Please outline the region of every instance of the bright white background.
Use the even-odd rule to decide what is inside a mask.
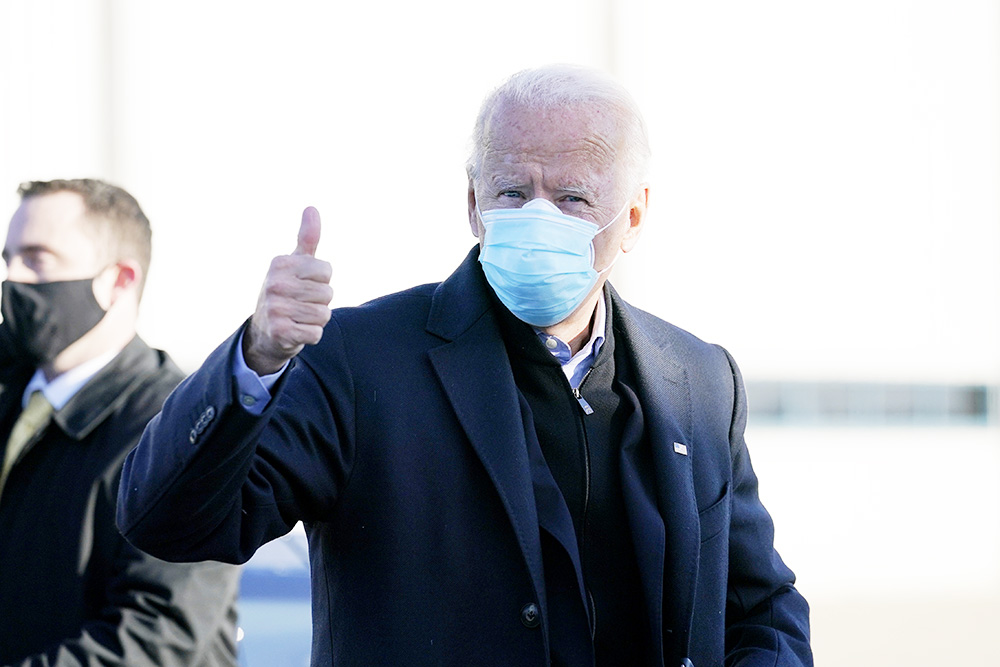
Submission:
[[[654,155],[650,219],[637,251],[617,265],[613,281],[631,301],[733,351],[748,379],[1000,384],[1000,3],[995,0],[716,0],[509,0],[503,3],[439,1],[366,3],[78,0],[9,0],[0,5],[0,211],[14,211],[19,181],[90,175],[113,180],[135,194],[154,224],[154,260],[141,322],[142,335],[191,370],[252,311],[270,256],[293,250],[301,208],[315,204],[325,220],[319,254],[334,264],[335,305],[354,305],[379,294],[447,276],[473,244],[465,213],[467,139],[480,99],[505,76],[527,66],[562,60],[606,68],[627,83],[647,115]],[[751,444],[765,500],[777,520],[779,545],[812,602],[818,665],[1000,665],[982,621],[1000,616],[999,436],[994,428],[889,431],[756,429],[751,418]]]

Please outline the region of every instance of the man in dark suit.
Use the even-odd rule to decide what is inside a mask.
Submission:
[[[121,463],[165,398],[184,376],[165,353],[149,348],[135,333],[139,302],[150,259],[150,225],[137,203],[127,192],[94,179],[25,183],[19,190],[22,200],[10,223],[3,251],[8,273],[2,292],[3,323],[0,327],[0,639],[0,665],[67,667],[80,665],[235,666],[237,567],[220,563],[178,564],[162,562],[139,551],[122,538],[114,522]]]
[[[559,66],[520,72],[486,99],[477,122],[469,168],[469,221],[479,242],[449,279],[330,313],[330,266],[313,257],[321,228],[316,211],[305,210],[295,253],[274,259],[253,317],[168,399],[125,464],[118,523],[132,542],[165,559],[247,560],[258,546],[305,521],[313,566],[314,665],[741,665],[811,665],[807,606],[773,547],[771,520],[760,503],[743,436],[747,409],[741,377],[729,354],[625,303],[606,282],[609,266],[634,247],[645,218],[648,193],[644,180],[648,151],[642,120],[630,97],[617,83],[587,69]]]

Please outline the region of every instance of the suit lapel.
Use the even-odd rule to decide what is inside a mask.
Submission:
[[[506,352],[477,261],[478,249],[474,248],[458,270],[435,291],[428,321],[428,331],[448,341],[429,352],[430,359],[462,427],[497,491],[513,527],[528,567],[539,599],[545,597],[538,524],[525,436],[518,395]]]
[[[623,451],[623,487],[631,525],[640,527],[633,535],[650,618],[662,622],[654,624],[654,631],[662,631],[670,637],[660,636],[661,641],[669,641],[682,651],[687,647],[693,610],[700,541],[700,527],[694,491],[692,460],[696,453],[688,436],[690,432],[691,408],[688,381],[684,368],[672,361],[668,341],[655,339],[633,316],[630,309],[611,288],[610,293],[615,315],[616,339],[627,347],[629,358],[633,359],[637,393],[653,464],[651,474],[638,469],[637,451]],[[641,482],[646,479],[652,480],[653,489]]]

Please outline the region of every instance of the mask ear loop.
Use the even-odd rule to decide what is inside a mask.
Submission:
[[[595,237],[616,222],[621,216],[629,207],[630,202],[626,201],[622,208],[618,212],[610,221],[596,231],[594,235]]]
[[[610,222],[601,227],[595,232],[594,237],[595,237],[615,223],[628,208],[630,203],[627,199],[623,206]],[[619,247],[619,251],[615,255],[614,259],[603,269],[597,272],[598,276],[609,271],[624,253]],[[592,240],[590,245],[591,257],[591,266],[597,257]]]
[[[610,263],[603,269],[597,272],[598,276],[607,272],[611,270],[615,264],[625,253],[619,249]]]

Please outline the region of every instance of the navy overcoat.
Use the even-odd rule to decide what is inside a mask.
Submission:
[[[257,418],[244,409],[233,379],[235,334],[172,394],[124,465],[118,522],[128,540],[162,559],[246,561],[257,547],[303,521],[309,538],[313,596],[313,665],[462,665],[545,666],[549,664],[542,554],[518,393],[475,248],[449,280],[387,296],[357,308],[335,309],[319,345],[307,346],[282,377],[265,412]],[[739,373],[727,352],[626,304],[611,289],[616,342],[631,353],[654,471],[639,476],[635,451],[621,451],[623,492],[642,579],[645,608],[660,665],[811,665],[807,605],[793,585],[793,575],[774,550],[772,521],[757,497],[757,483],[743,438],[747,407]],[[540,610],[541,624],[524,612],[533,604]]]

